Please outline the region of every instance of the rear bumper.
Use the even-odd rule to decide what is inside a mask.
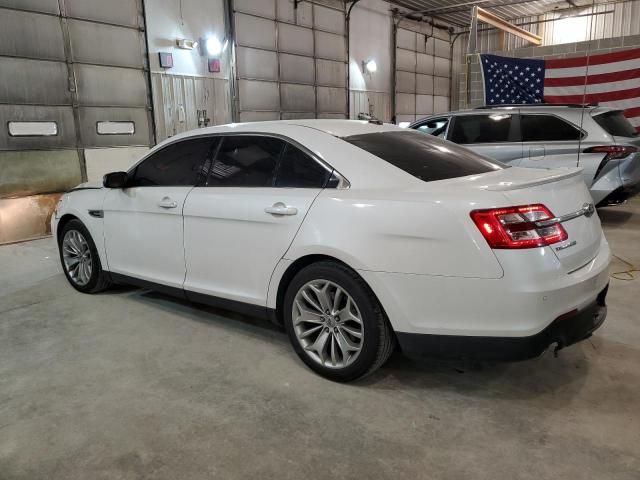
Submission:
[[[596,300],[581,309],[560,316],[539,333],[524,337],[506,337],[439,335],[407,333],[397,332],[396,335],[403,353],[409,356],[501,361],[517,361],[536,357],[542,354],[550,345],[557,344],[558,349],[574,344],[591,336],[593,332],[601,326],[606,317],[607,310],[605,301],[608,288],[608,284],[598,295]]]
[[[619,205],[640,192],[640,183],[634,185],[625,187],[620,187],[616,189],[604,198],[597,206],[599,207],[615,205]]]
[[[426,335],[476,337],[528,337],[540,333],[561,315],[574,310],[583,311],[609,283],[610,249],[602,236],[600,248],[595,258],[582,268],[568,273],[550,247],[524,250],[495,250],[497,257],[505,272],[501,279],[469,278],[405,274],[382,272],[358,271],[372,289],[381,303],[395,332]]]

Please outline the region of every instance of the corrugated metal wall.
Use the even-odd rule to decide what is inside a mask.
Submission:
[[[395,92],[396,122],[410,122],[433,113],[442,112],[449,110],[450,102],[450,81],[451,65],[450,34],[446,31],[423,25],[415,25],[413,29],[403,27],[397,28],[395,63],[396,87]]]
[[[633,35],[640,34],[640,0],[621,3],[596,5],[593,11],[597,15],[563,19],[560,12],[547,13],[543,18],[549,22],[544,24],[544,45],[551,45],[565,43]],[[570,11],[574,14],[589,14],[593,12],[591,8]]]
[[[294,2],[287,0],[234,0],[234,7],[237,75],[240,121],[298,118],[347,118],[347,111],[345,12],[341,1],[301,2],[294,9]]]
[[[0,0],[0,243],[41,236],[48,232],[48,218],[59,193],[75,185],[85,177],[84,147],[148,145],[152,142],[146,51],[141,0],[42,0],[36,1]],[[16,134],[18,128],[30,135]],[[115,133],[122,128],[128,133]]]

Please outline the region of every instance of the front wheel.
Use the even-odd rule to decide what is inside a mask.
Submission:
[[[84,293],[96,293],[108,288],[111,284],[108,274],[103,271],[97,250],[88,230],[80,220],[74,219],[64,225],[60,233],[59,249],[62,268],[69,283],[77,290]]]
[[[321,375],[332,380],[346,382],[368,375],[383,365],[394,350],[395,338],[378,302],[370,288],[354,271],[339,263],[331,261],[323,261],[311,265],[300,271],[291,282],[285,295],[284,306],[285,327],[296,352],[306,365]]]

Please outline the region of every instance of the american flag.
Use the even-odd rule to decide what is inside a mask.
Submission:
[[[598,104],[623,110],[625,115],[636,129],[640,133],[640,49],[632,49],[618,52],[579,57],[547,60],[521,59],[484,54],[480,55],[485,87],[485,100],[488,105],[530,103],[549,103]]]

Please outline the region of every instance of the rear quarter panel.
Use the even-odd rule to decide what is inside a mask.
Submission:
[[[327,189],[318,196],[284,258],[291,261],[309,254],[324,254],[338,258],[357,270],[363,270],[445,276],[454,276],[474,278],[499,278],[504,274],[494,255],[470,218],[469,212],[475,208],[483,208],[490,203],[489,199],[503,196],[492,192],[475,192],[477,196],[484,197],[484,206],[480,207],[474,199],[462,199],[460,193],[437,190],[430,192],[405,192],[376,190],[331,190]]]

